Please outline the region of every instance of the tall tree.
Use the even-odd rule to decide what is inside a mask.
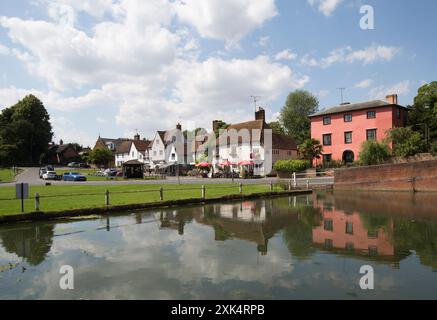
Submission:
[[[42,154],[46,152],[53,137],[52,127],[50,121],[50,117],[42,102],[36,97],[32,95],[28,95],[12,107],[4,109],[0,114],[0,165],[31,165],[38,164]]]
[[[409,115],[409,121],[415,130],[421,130],[422,133],[425,128],[429,128],[430,137],[430,141],[437,140],[437,81],[434,81],[419,88],[418,93],[414,100],[414,103],[410,110]]]
[[[272,130],[274,133],[281,134],[286,134],[285,130],[280,121],[274,121],[269,123],[268,124],[268,125]]]
[[[305,140],[310,138],[310,131],[311,123],[308,115],[318,112],[319,103],[317,97],[307,91],[297,90],[288,95],[285,105],[282,109],[280,117],[280,121],[285,129],[286,133],[293,137],[298,145],[302,144]]]

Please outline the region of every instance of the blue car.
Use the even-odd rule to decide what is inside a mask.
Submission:
[[[63,174],[63,181],[87,181],[87,178],[79,173],[75,172],[67,172]]]

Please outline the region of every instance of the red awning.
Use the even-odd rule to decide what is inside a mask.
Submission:
[[[201,168],[209,167],[212,165],[208,163],[199,163],[194,166],[199,167],[203,167]]]
[[[221,163],[220,162],[220,166],[226,167],[224,166],[231,166],[235,164],[229,161],[225,161]]]

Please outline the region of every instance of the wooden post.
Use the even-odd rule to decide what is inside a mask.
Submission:
[[[296,174],[297,173],[293,172],[293,185],[295,189],[297,186]]]
[[[203,184],[201,187],[202,199],[205,199],[206,193],[205,187]]]
[[[306,180],[307,191],[309,188],[310,184],[309,180]]]
[[[274,182],[270,181],[270,191],[273,192],[273,183]]]
[[[40,197],[38,191],[35,195],[35,210],[38,211],[39,211]]]
[[[163,196],[163,188],[161,185],[160,190],[160,201],[163,201],[164,197]]]
[[[243,192],[243,185],[240,181],[239,186],[239,193],[242,194]]]
[[[110,205],[110,195],[109,190],[106,190],[105,195],[105,203],[108,208]]]
[[[289,183],[289,185],[288,188],[290,192],[292,189],[292,181],[290,178]]]

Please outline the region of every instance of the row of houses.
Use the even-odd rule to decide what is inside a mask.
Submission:
[[[168,173],[176,173],[180,166],[190,166],[203,162],[215,169],[225,166],[239,172],[243,167],[251,170],[253,174],[263,176],[271,173],[274,163],[279,160],[296,159],[298,155],[297,145],[290,136],[272,132],[266,121],[266,116],[264,108],[257,108],[254,120],[232,124],[225,129],[219,132],[218,127],[221,121],[215,119],[212,124],[213,131],[208,133],[202,129],[191,136],[188,130],[183,131],[181,124],[177,124],[174,129],[163,131],[157,131],[152,140],[142,139],[138,134],[132,139],[112,139],[99,137],[94,148],[107,148],[114,152],[113,166],[120,167],[129,162],[140,163],[152,170],[164,170]],[[352,104],[346,103],[326,109],[310,116],[311,122],[311,137],[320,141],[323,145],[323,163],[328,163],[335,159],[347,163],[357,160],[362,143],[368,140],[384,140],[387,130],[392,128],[406,126],[407,122],[407,108],[399,105],[397,95],[386,96],[386,101],[376,100]]]
[[[226,166],[237,172],[241,170],[243,166],[252,171],[254,175],[266,175],[271,173],[273,165],[278,160],[297,159],[297,145],[290,136],[270,132],[270,128],[266,122],[265,110],[259,107],[255,114],[255,119],[250,121],[232,124],[222,131],[217,136],[219,120],[214,120],[212,124],[213,132],[200,131],[195,133],[184,131],[181,124],[177,124],[174,129],[156,132],[152,140],[142,139],[138,134],[132,139],[115,139],[99,137],[94,148],[107,148],[113,151],[114,157],[113,166],[120,167],[127,163],[142,163],[147,168],[155,170],[164,170],[168,173],[175,173],[179,166],[191,166],[203,162],[215,169]]]

